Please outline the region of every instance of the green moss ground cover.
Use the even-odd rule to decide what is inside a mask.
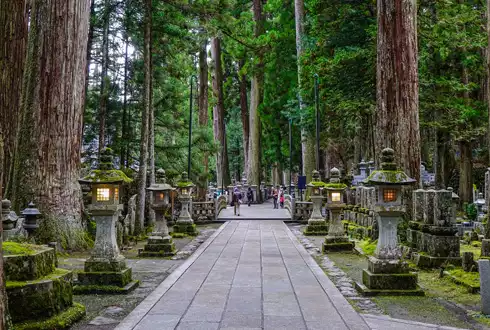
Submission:
[[[25,243],[20,243],[12,242],[6,241],[8,242],[4,242],[2,246],[4,255],[30,255],[36,252],[40,248],[33,245]]]
[[[460,252],[461,254],[464,252],[472,252],[474,255],[474,260],[478,260],[480,258],[481,254],[481,242],[471,242],[473,243],[469,245],[467,244],[461,244],[460,247]]]

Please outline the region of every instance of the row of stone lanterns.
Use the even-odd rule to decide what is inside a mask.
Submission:
[[[2,205],[2,209],[1,220],[3,228],[3,239],[5,240],[11,236],[15,236],[18,232],[16,225],[19,218],[11,208],[11,201],[6,199],[1,201]],[[22,225],[23,229],[26,231],[29,238],[32,238],[39,226],[38,222],[41,212],[36,208],[34,203],[30,202],[27,208],[22,211],[21,214],[24,218]]]
[[[407,263],[402,260],[401,250],[398,245],[397,226],[406,210],[402,202],[402,187],[417,182],[398,169],[394,161],[394,151],[386,147],[382,152],[382,159],[381,170],[373,170],[363,183],[377,187],[378,194],[374,209],[378,217],[379,237],[374,256],[370,257],[368,261],[368,269],[363,270],[362,283],[356,283],[357,289],[365,295],[388,294],[411,295],[423,295],[423,291],[417,286],[417,274],[409,271]],[[326,232],[326,237],[323,246],[323,252],[347,250],[353,250],[354,244],[347,237],[341,221],[341,212],[345,205],[343,201],[343,192],[348,187],[340,182],[340,171],[334,167],[330,173],[330,182],[326,184],[321,182],[317,171],[313,171],[313,181],[308,185],[311,189],[311,197],[313,204],[313,210],[304,234],[322,235]],[[323,197],[323,189],[327,190],[327,209],[330,213],[330,222],[328,226],[321,213]]]

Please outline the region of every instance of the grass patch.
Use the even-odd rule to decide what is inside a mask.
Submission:
[[[366,239],[359,242],[358,245],[366,255],[373,255],[377,245],[377,240],[371,241],[373,240],[367,239]]]
[[[474,255],[474,260],[478,260],[480,258],[481,254],[481,242],[472,242],[470,245],[466,244],[461,244],[460,247],[460,252],[461,254],[464,252],[472,252]]]
[[[478,272],[464,272],[461,268],[457,268],[452,270],[448,270],[449,274],[455,277],[460,281],[474,287],[479,287],[480,285],[480,277]]]

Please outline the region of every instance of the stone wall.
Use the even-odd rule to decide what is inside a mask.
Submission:
[[[306,223],[310,217],[313,210],[313,202],[297,201],[295,202],[294,211],[294,220],[296,220],[302,223]]]
[[[192,211],[191,216],[194,222],[197,223],[205,223],[214,221],[216,217],[216,208],[215,201],[209,201],[207,202],[192,202]]]

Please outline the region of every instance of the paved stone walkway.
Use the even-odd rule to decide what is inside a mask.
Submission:
[[[361,316],[352,307],[309,255],[282,221],[232,221],[225,224],[197,250],[195,254],[175,271],[115,329],[121,330],[180,329],[292,329],[296,330],[305,329],[432,329],[440,327],[373,316]]]
[[[277,220],[290,221],[291,217],[289,213],[286,209],[282,208],[277,209],[273,209],[273,204],[271,200],[269,200],[262,204],[252,204],[250,207],[246,204],[242,204],[240,208],[240,216],[234,216],[234,207],[228,205],[227,208],[221,211],[218,217],[218,221],[243,220],[243,219],[266,220]]]

